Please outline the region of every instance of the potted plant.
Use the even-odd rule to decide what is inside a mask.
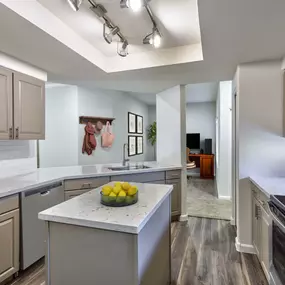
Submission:
[[[154,145],[154,155],[156,159],[156,147],[155,149],[157,134],[157,129],[156,122],[153,122],[148,128],[147,132],[147,136],[148,140],[151,144],[153,147]]]

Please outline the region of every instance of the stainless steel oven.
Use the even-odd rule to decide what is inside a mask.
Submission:
[[[270,241],[271,243],[271,256],[270,275],[270,279],[271,285],[285,285],[285,196],[272,196],[269,205],[271,213],[272,221],[272,229]]]

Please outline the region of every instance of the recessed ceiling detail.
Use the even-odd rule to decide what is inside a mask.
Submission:
[[[75,52],[102,70],[108,73],[179,64],[193,62],[202,61],[203,57],[197,0],[179,0],[179,5],[173,0],[154,0],[147,2],[147,6],[134,14],[133,9],[122,9],[119,1],[96,0],[96,4],[103,5],[108,12],[108,16],[120,29],[120,33],[124,36],[124,40],[120,39],[117,34],[112,40],[112,44],[107,44],[102,34],[102,18],[94,16],[94,9],[91,10],[89,1],[69,0],[75,4],[75,9],[70,9],[70,3],[66,0],[31,0],[27,1],[4,1],[3,4],[19,15]],[[148,5],[155,18],[156,23],[150,20],[150,16],[147,9]],[[161,45],[159,49],[153,47]],[[79,9],[78,13],[72,11]],[[163,35],[163,41],[159,36]],[[117,56],[118,52],[122,56]]]

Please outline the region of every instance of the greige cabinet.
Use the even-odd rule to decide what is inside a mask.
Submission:
[[[12,135],[13,122],[12,101],[13,103],[12,94],[12,71],[9,70],[4,68],[0,67],[0,140],[9,140]]]
[[[73,198],[81,195],[90,191],[91,190],[74,190],[72,191],[66,191],[65,194],[65,201],[69,200]]]
[[[166,184],[170,184],[173,185],[173,190],[171,196],[171,210],[172,216],[177,216],[181,214],[181,180],[179,179],[171,179],[173,180],[168,180],[167,179]]]
[[[45,138],[45,86],[44,82],[29,76],[19,73],[14,73],[14,78],[13,82],[14,90],[14,138],[17,139],[27,140],[29,139],[33,140]]]
[[[29,76],[1,67],[0,68],[0,140],[17,139],[28,140],[45,139],[45,86],[44,82]]]
[[[258,256],[259,258],[260,254],[261,247],[260,238],[261,231],[260,216],[260,207],[258,202],[256,198],[254,197],[253,196],[252,211],[253,209],[252,222],[252,233],[253,245],[256,251],[256,253]]]
[[[271,219],[269,213],[268,202],[269,198],[259,189],[255,185],[251,184],[252,194],[252,242],[266,277],[269,281],[270,259],[269,253],[270,249],[269,239],[271,224]]]
[[[19,235],[19,209],[12,209],[18,206],[18,198],[16,197],[9,198],[0,200],[0,283],[10,277],[14,274],[19,271],[19,242],[20,244]]]

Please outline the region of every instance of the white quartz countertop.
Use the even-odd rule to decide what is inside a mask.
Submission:
[[[139,190],[139,199],[137,203],[130,206],[117,208],[104,206],[100,202],[100,192],[102,187],[93,190],[39,213],[38,217],[42,220],[55,222],[99,229],[109,230],[134,234],[138,234],[146,224],[153,214],[160,206],[163,202],[171,193],[173,189],[172,185],[143,184],[141,183],[131,183],[132,185],[136,185]],[[115,182],[107,184],[113,185]]]
[[[253,183],[259,188],[269,197],[271,196],[269,195],[285,195],[285,177],[269,177],[255,176],[251,176],[250,179],[252,182]]]
[[[124,175],[129,174],[140,173],[144,173],[181,169],[181,166],[173,165],[162,165],[156,162],[143,162],[144,166],[151,167],[144,169],[134,169],[117,171],[113,171],[108,168],[121,165],[119,163],[107,164],[101,164],[85,166],[56,167],[52,168],[41,168],[31,172],[24,174],[4,179],[0,179],[0,198],[12,195],[36,188],[46,186],[50,184],[55,182],[59,182],[70,179],[91,178],[106,176]],[[137,165],[142,165],[142,163],[132,163],[131,166]]]

